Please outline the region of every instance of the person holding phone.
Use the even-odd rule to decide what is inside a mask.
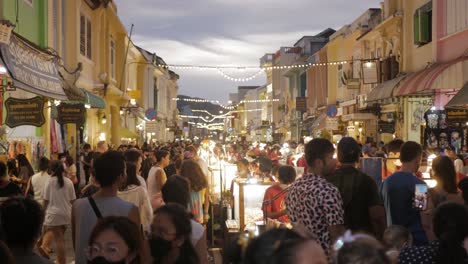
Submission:
[[[400,225],[409,229],[414,239],[414,245],[418,246],[427,244],[428,240],[421,221],[420,210],[424,208],[425,204],[424,199],[428,199],[422,196],[423,200],[419,200],[415,203],[415,196],[416,192],[423,191],[425,182],[415,176],[418,171],[421,164],[422,156],[422,148],[420,144],[412,141],[408,141],[402,145],[400,153],[400,160],[402,164],[401,170],[394,173],[383,182],[381,193],[385,208],[387,219],[387,225]],[[421,198],[419,195],[417,198]]]

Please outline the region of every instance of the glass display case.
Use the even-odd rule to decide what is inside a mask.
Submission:
[[[249,225],[254,224],[259,221],[263,221],[263,216],[262,205],[264,196],[266,189],[276,183],[270,182],[256,182],[251,180],[241,179],[235,179],[233,186],[234,212],[233,216],[239,223],[240,230],[243,230],[245,226]]]
[[[222,161],[215,166],[210,167],[211,174],[212,178],[212,190],[211,188],[212,199],[215,203],[219,203],[221,199],[222,195],[221,194],[226,191],[230,191],[232,182],[237,175],[237,165]]]

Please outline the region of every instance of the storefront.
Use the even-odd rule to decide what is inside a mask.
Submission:
[[[468,80],[468,56],[462,56],[457,59],[443,63],[436,63],[421,71],[409,74],[395,90],[393,95],[401,97],[400,103],[401,111],[403,116],[402,137],[405,140],[410,140],[429,145],[436,146],[435,140],[436,136],[431,135],[437,131],[432,129],[441,129],[440,127],[431,129],[426,131],[428,124],[425,116],[429,110],[443,112],[447,104],[452,98],[463,86]],[[428,142],[424,142],[429,138],[433,138]],[[445,137],[445,132],[441,132],[443,137]],[[443,141],[443,146],[447,145]],[[439,147],[441,143],[436,143]]]
[[[7,72],[2,78],[3,82],[1,96],[2,103],[5,102],[7,132],[6,136],[3,140],[8,146],[8,151],[10,158],[23,152],[35,165],[40,156],[49,156],[53,153],[63,152],[68,149],[66,139],[66,129],[51,120],[51,109],[65,100],[83,100],[83,93],[65,81],[59,72],[58,59],[54,54],[42,49],[13,32],[8,43],[0,43],[0,53],[1,61]]]

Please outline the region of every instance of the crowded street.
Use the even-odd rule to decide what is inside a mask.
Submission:
[[[241,1],[220,0],[178,1],[150,0],[0,0],[0,264],[391,264],[468,264],[468,0],[293,0]]]

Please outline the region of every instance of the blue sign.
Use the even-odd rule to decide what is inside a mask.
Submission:
[[[331,105],[327,107],[326,112],[325,112],[327,116],[332,118],[336,116],[338,112],[338,111],[335,105]]]
[[[157,117],[157,113],[155,109],[154,108],[150,108],[146,110],[145,113],[146,118],[150,119],[148,120],[153,120]]]

